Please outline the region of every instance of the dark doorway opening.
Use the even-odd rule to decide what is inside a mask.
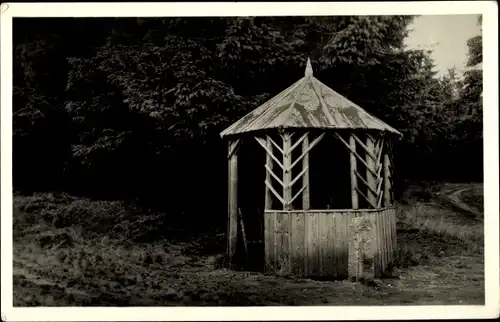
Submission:
[[[237,253],[242,254],[242,258],[237,260],[242,262],[247,270],[260,271],[264,270],[264,209],[265,191],[264,187],[265,181],[265,164],[266,160],[265,151],[258,143],[253,136],[249,135],[240,137],[241,143],[238,153],[238,206],[241,212],[242,220],[238,219],[239,239],[237,245],[238,249]],[[246,250],[244,240],[246,240]]]

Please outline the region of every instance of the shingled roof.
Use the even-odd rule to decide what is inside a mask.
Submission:
[[[308,59],[305,72],[305,76],[283,91],[233,124],[221,133],[221,137],[259,130],[277,128],[311,128],[334,129],[371,129],[390,132],[401,135],[401,133],[384,122],[373,116],[360,107],[324,84],[314,77],[310,59]]]

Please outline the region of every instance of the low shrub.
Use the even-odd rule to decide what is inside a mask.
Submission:
[[[441,236],[445,238],[458,240],[467,243],[476,243],[484,241],[484,232],[482,224],[476,224],[462,218],[455,213],[433,205],[419,202],[417,202],[412,205],[397,205],[398,224],[398,228],[405,230],[415,230]]]
[[[425,252],[424,250],[415,245],[399,244],[394,252],[393,266],[399,268],[406,268],[418,265],[427,264],[429,260],[429,256]]]
[[[15,212],[14,224],[19,236],[33,225],[42,222],[56,230],[66,228],[79,229],[83,235],[88,237],[105,235],[114,239],[147,242],[157,240],[172,232],[166,224],[165,219],[166,214],[150,212],[146,209],[141,209],[121,201],[107,201],[73,198],[63,194],[56,196],[50,194],[35,194],[31,196],[14,196],[14,207],[20,210]]]

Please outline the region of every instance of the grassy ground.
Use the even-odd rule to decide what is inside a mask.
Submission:
[[[65,195],[40,194],[14,197],[14,306],[104,306],[237,305],[366,305],[437,304],[484,304],[484,275],[482,201],[482,185],[474,184],[451,185],[442,184],[424,187],[417,185],[404,194],[398,207],[398,245],[395,277],[382,280],[374,286],[346,281],[329,282],[281,277],[251,272],[233,271],[221,268],[219,255],[224,249],[224,234],[205,236],[187,242],[174,238],[176,230],[169,226],[164,215],[151,213],[120,202],[109,202],[78,199]]]

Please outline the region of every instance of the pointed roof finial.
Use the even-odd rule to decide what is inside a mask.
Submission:
[[[306,77],[310,77],[313,76],[313,71],[310,58],[308,58],[305,71],[305,75]]]

